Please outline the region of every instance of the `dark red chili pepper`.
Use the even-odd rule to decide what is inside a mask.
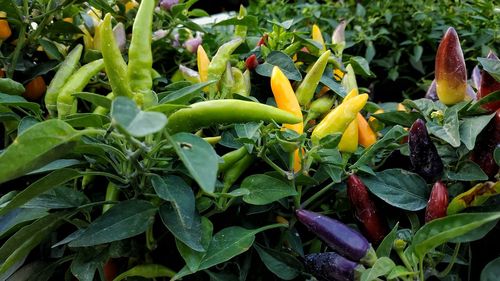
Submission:
[[[356,174],[351,174],[347,180],[347,194],[352,206],[354,207],[356,217],[361,223],[363,232],[371,243],[378,244],[384,238],[387,233],[387,229],[384,222],[381,218],[374,201],[370,197],[370,195],[366,186]]]
[[[426,223],[438,218],[446,216],[447,209],[448,205],[448,192],[446,186],[441,181],[437,181],[434,185],[432,189],[431,194],[427,206],[425,214],[425,221]]]
[[[424,178],[428,182],[432,182],[442,174],[444,166],[435,146],[429,136],[425,124],[423,120],[417,119],[410,128],[409,133],[409,138],[408,140],[410,152],[410,160],[414,171]]]
[[[500,91],[500,82],[496,81],[489,73],[483,70],[481,76],[479,85],[478,94],[477,92],[478,99],[482,98],[496,91]],[[500,100],[499,101],[489,102],[481,106],[490,111],[494,111],[500,108]],[[491,50],[487,57],[489,59],[498,61],[499,59]]]
[[[104,264],[103,268],[105,281],[110,281],[114,280],[117,275],[117,266],[116,262],[112,259],[110,259]]]
[[[372,247],[365,237],[341,222],[326,216],[313,212],[307,210],[299,209],[296,213],[298,220],[314,233],[330,247],[342,255],[354,261],[359,261],[364,264],[370,266],[376,261],[377,257]]]
[[[496,112],[495,116],[479,136],[474,149],[471,155],[471,160],[480,166],[483,171],[487,174],[489,178],[493,178],[499,171],[499,167],[495,161],[493,153],[496,148],[500,143],[500,107]]]
[[[250,71],[256,69],[259,64],[257,57],[255,54],[253,54],[247,58],[245,62],[246,66],[247,69],[250,70]]]
[[[360,272],[364,269],[363,265],[357,263],[347,259],[340,255],[334,252],[326,252],[324,253],[318,253],[310,254],[305,256],[305,264],[308,271],[320,281],[329,281],[333,280],[344,281],[349,281],[358,280]]]
[[[262,45],[267,46],[267,43],[266,43],[268,39],[268,34],[264,34],[260,39],[256,45],[258,47]]]

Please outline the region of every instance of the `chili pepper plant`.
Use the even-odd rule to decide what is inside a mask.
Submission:
[[[479,60],[470,82],[458,34],[452,27],[443,36],[435,58],[435,81],[424,98],[384,103],[373,103],[369,89],[358,85],[358,77],[372,74],[367,59],[345,54],[347,22],[337,25],[332,40],[324,38],[320,28],[312,24],[307,32],[292,28],[292,21],[272,22],[272,28],[256,38],[249,33],[259,20],[242,7],[235,16],[209,28],[195,24],[189,17],[205,15],[203,11],[190,8],[195,1],[166,1],[142,0],[129,2],[49,3],[11,2],[0,23],[12,27],[11,33],[2,31],[2,62],[7,78],[0,78],[0,118],[3,136],[0,157],[0,279],[5,280],[332,280],[496,280],[500,266],[496,225],[499,219],[500,101],[500,61],[492,54]],[[235,31],[230,34],[209,34],[220,26]],[[220,42],[201,40],[204,32],[208,38],[221,38]],[[70,30],[66,33],[42,33],[46,30]],[[45,55],[35,53],[39,43]]]

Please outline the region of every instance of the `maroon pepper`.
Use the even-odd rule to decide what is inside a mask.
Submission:
[[[496,81],[489,73],[483,70],[481,76],[477,95],[479,99],[484,97],[496,91],[500,91],[500,82]],[[482,105],[483,108],[490,111],[494,111],[500,108],[500,100],[498,101],[490,102]],[[498,61],[499,59],[491,50],[487,57],[489,59]]]
[[[300,209],[296,211],[296,215],[299,221],[307,227],[310,231],[314,233],[330,247],[343,256],[353,261],[359,261],[368,266],[372,266],[377,259],[374,249],[372,247],[365,237],[351,228],[339,221],[317,213],[306,210]]]
[[[246,68],[251,71],[255,69],[259,64],[257,57],[255,54],[253,54],[250,56],[245,60]]]
[[[496,162],[494,158],[494,151],[500,144],[500,107],[496,112],[495,116],[479,136],[474,149],[471,155],[471,160],[480,166],[489,178],[493,178],[499,171],[499,167]]]
[[[435,146],[428,134],[424,121],[418,118],[412,125],[409,131],[409,138],[408,140],[410,152],[410,160],[414,171],[421,176],[428,182],[432,182],[438,178],[443,172],[444,166]]]
[[[370,242],[376,244],[380,243],[387,233],[387,229],[384,222],[381,218],[374,201],[370,197],[370,195],[366,186],[356,174],[351,174],[347,180],[347,194],[352,206],[355,210],[355,215],[361,224],[363,232]]]
[[[446,187],[441,181],[437,181],[434,185],[432,189],[425,213],[425,221],[426,223],[438,218],[445,217],[447,212],[448,202],[448,192]]]
[[[305,264],[308,271],[320,281],[329,281],[333,280],[344,281],[350,281],[359,280],[360,274],[364,269],[363,265],[357,263],[347,259],[340,255],[334,252],[326,252],[324,253],[318,253],[310,254],[305,256]]]

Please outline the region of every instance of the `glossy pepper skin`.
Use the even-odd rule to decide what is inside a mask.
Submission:
[[[462,50],[458,36],[454,28],[450,27],[446,32],[440,43],[436,54],[435,67],[436,91],[439,99],[443,104],[450,105],[463,101],[466,95],[467,87],[467,72]]]
[[[327,65],[331,52],[326,50],[318,59],[306,75],[304,79],[301,83],[296,90],[296,93],[299,104],[304,106],[309,104],[311,101],[325,69]]]
[[[493,178],[499,171],[499,167],[495,161],[493,153],[496,147],[500,146],[500,109],[497,109],[496,113],[494,117],[483,131],[479,136],[474,149],[471,155],[471,160],[480,166],[489,178]]]
[[[253,54],[249,56],[245,61],[246,68],[251,71],[256,69],[259,64],[257,57],[255,54]]]
[[[409,131],[409,135],[408,139],[410,151],[410,160],[415,172],[424,178],[427,182],[431,182],[438,178],[442,173],[444,168],[443,163],[438,153],[436,148],[428,134],[424,121],[418,118],[412,125]]]
[[[312,28],[312,39],[317,42],[321,45],[321,47],[320,51],[322,52],[326,51],[326,48],[323,36],[320,29],[315,23]]]
[[[350,202],[355,211],[355,216],[362,226],[363,232],[370,242],[376,244],[380,243],[387,233],[387,228],[374,202],[371,198],[366,186],[357,175],[351,174],[347,180],[347,194]]]
[[[23,97],[24,97],[28,100],[37,100],[42,97],[45,93],[47,88],[45,81],[42,76],[37,76],[28,83],[25,88],[25,92],[23,93]]]
[[[478,99],[485,97],[490,94],[496,91],[500,91],[500,82],[496,81],[489,73],[483,70],[480,77],[480,81],[477,95]],[[500,108],[500,101],[496,101],[488,103],[482,105],[483,108],[489,111],[494,111]],[[488,59],[493,60],[499,61],[499,59],[491,50],[487,57]]]
[[[357,150],[359,137],[358,121],[356,117],[348,126],[343,133],[340,141],[338,145],[339,151],[344,152],[353,153]],[[358,90],[359,89],[355,88],[350,91],[350,93],[344,98],[343,103],[354,97],[358,95]]]
[[[441,181],[437,181],[434,185],[432,189],[425,213],[425,221],[426,223],[438,218],[445,217],[447,212],[448,202],[448,192],[446,187]]]
[[[329,281],[333,280],[340,281],[350,281],[359,280],[358,272],[359,272],[365,268],[363,266],[344,257],[334,252],[327,252],[323,253],[319,253],[309,254],[305,256],[305,264],[308,271],[310,273],[320,281]]]
[[[209,59],[207,54],[202,45],[200,45],[197,50],[197,61],[198,71],[200,78],[201,82],[205,82],[208,81],[208,67],[210,63],[210,59]]]
[[[360,145],[366,148],[367,148],[374,144],[377,140],[377,135],[372,129],[369,124],[363,116],[359,112],[357,115],[358,131],[359,129],[358,136],[358,141]]]
[[[300,209],[296,211],[296,215],[299,221],[306,226],[309,230],[315,234],[330,247],[343,256],[353,261],[359,261],[368,266],[373,265],[377,258],[375,253],[372,247],[365,237],[341,222],[323,215],[307,210]]]
[[[0,11],[0,41],[3,41],[7,39],[11,36],[12,32],[8,22],[5,18],[7,17],[7,13],[2,11]]]

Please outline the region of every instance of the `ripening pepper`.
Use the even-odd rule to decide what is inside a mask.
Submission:
[[[47,88],[46,84],[42,76],[37,76],[28,83],[25,87],[25,91],[22,95],[28,100],[33,101],[33,100],[37,100],[42,97],[45,93]]]
[[[353,89],[358,89],[355,73],[353,68],[351,64],[348,64],[346,67],[346,72],[344,76],[343,75],[341,84],[347,92],[349,92]]]
[[[296,215],[299,221],[303,224],[329,246],[341,255],[353,261],[358,261],[368,266],[372,266],[377,259],[376,254],[373,248],[364,236],[339,221],[323,215],[308,210],[298,209]]]
[[[373,200],[370,195],[366,186],[358,176],[352,173],[347,180],[347,193],[349,200],[355,211],[355,215],[358,221],[361,223],[363,232],[370,242],[377,244],[384,238],[387,233],[387,228]]]
[[[361,94],[350,99],[342,103],[334,109],[329,112],[323,119],[314,129],[311,135],[312,142],[317,145],[322,138],[328,135],[336,133],[343,133],[351,122],[356,119],[357,115],[365,105],[368,99],[368,94]]]
[[[3,41],[7,39],[11,36],[12,32],[8,22],[5,18],[7,17],[7,13],[3,11],[0,11],[0,41]]]
[[[190,82],[193,83],[200,83],[201,81],[201,79],[199,73],[194,70],[187,67],[181,64],[180,66],[179,64],[179,70],[185,80]]]
[[[307,74],[301,83],[296,90],[296,94],[299,104],[304,106],[309,104],[313,97],[328,62],[328,59],[331,53],[330,51],[325,51],[317,60]]]
[[[343,133],[340,141],[338,145],[339,151],[344,152],[353,153],[357,150],[358,144],[359,133],[358,126],[358,121],[356,117],[347,127]],[[344,98],[343,103],[354,97],[358,95],[358,91],[356,88],[351,90],[349,94]]]
[[[430,197],[428,201],[425,213],[425,221],[426,223],[438,218],[446,216],[448,204],[448,192],[446,187],[441,181],[437,181],[434,185],[431,192]]]
[[[374,116],[372,115],[375,114],[384,113],[384,111],[383,109],[379,109],[373,113],[369,118],[368,122],[370,126],[373,130],[377,132],[383,129],[385,125],[384,124],[384,123],[379,120]]]
[[[321,45],[320,53],[325,52],[326,50],[325,42],[320,29],[315,23],[312,28],[312,39],[317,42]]]
[[[471,160],[480,166],[481,168],[489,178],[493,178],[499,171],[499,167],[496,162],[494,158],[494,150],[499,146],[500,142],[500,109],[497,109],[494,117],[487,126],[480,134],[477,141],[474,149],[471,155]]]
[[[357,116],[358,130],[359,130],[358,135],[358,141],[360,145],[366,148],[367,148],[374,144],[377,140],[377,135],[372,129],[364,117],[363,117],[359,112]]]
[[[437,178],[442,174],[444,167],[443,163],[437,151],[436,147],[429,136],[424,121],[421,119],[417,119],[412,125],[409,131],[409,135],[408,140],[410,152],[410,160],[413,167],[414,171],[424,178],[428,182],[434,181]]]
[[[259,64],[257,57],[255,54],[253,54],[249,56],[245,61],[246,68],[251,71],[256,69]]]
[[[202,45],[200,45],[197,50],[197,62],[198,70],[201,82],[205,82],[208,81],[208,67],[210,63],[210,60]]]
[[[466,95],[467,87],[467,76],[466,67],[458,36],[454,28],[450,27],[444,35],[436,53],[435,66],[436,89],[439,100],[444,104],[451,105],[463,101]]]
[[[487,71],[483,70],[481,76],[477,95],[478,99],[483,98],[492,93],[500,90],[500,82],[491,76]],[[495,101],[487,103],[482,105],[483,108],[490,111],[494,111],[500,108],[500,100]],[[494,60],[500,63],[499,59],[491,50],[486,59]]]
[[[280,69],[278,66],[274,66],[271,76],[271,88],[278,108],[285,110],[302,119],[303,119],[301,108],[289,80]],[[300,122],[296,124],[284,124],[283,127],[294,131],[302,135],[304,127],[303,122]],[[294,153],[294,171],[296,172],[301,169],[301,164],[300,157],[298,149]]]
[[[323,253],[316,253],[305,255],[305,264],[308,271],[310,273],[320,281],[330,281],[334,280],[341,281],[350,281],[359,280],[360,276],[364,269],[363,265],[345,258],[342,256],[334,252],[327,252]]]
[[[342,57],[341,56],[346,44],[345,37],[345,30],[347,22],[343,19],[335,29],[332,35],[332,40],[333,48],[335,52],[338,57]]]

